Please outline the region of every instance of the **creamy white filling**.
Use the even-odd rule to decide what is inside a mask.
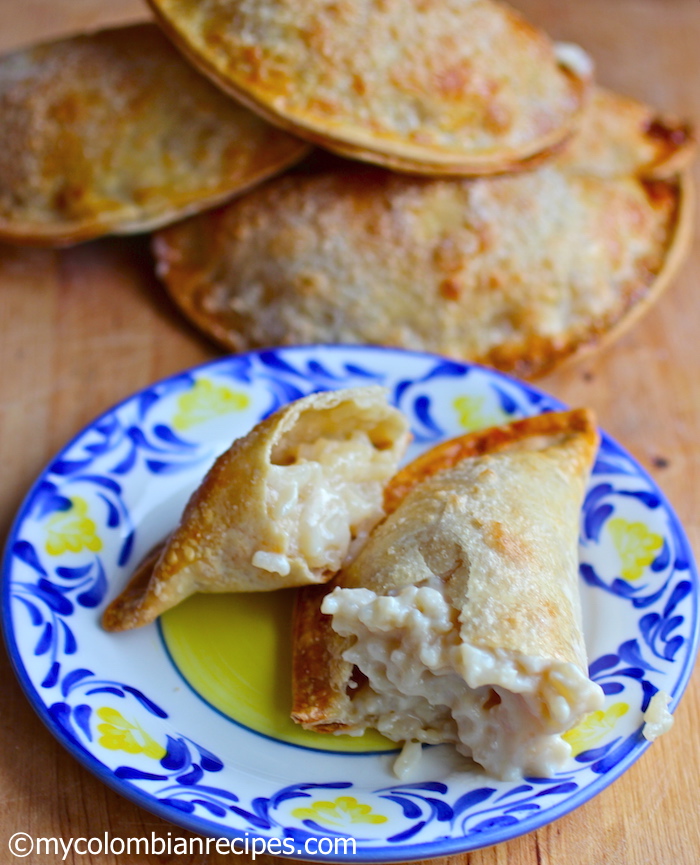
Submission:
[[[287,576],[290,571],[290,563],[288,557],[282,554],[261,551],[257,551],[253,556],[252,563],[254,566],[272,573],[276,573],[282,576]]]
[[[290,571],[289,559],[297,556],[303,558],[312,570],[336,572],[348,560],[382,516],[383,486],[394,469],[395,455],[390,451],[376,449],[366,432],[356,431],[344,439],[320,438],[312,443],[300,443],[290,465],[272,465],[269,470],[267,510],[271,519],[275,521],[286,544],[284,551],[255,551],[253,564],[266,570],[286,575]]]
[[[657,691],[652,698],[643,716],[644,724],[642,731],[644,738],[653,742],[661,735],[665,734],[673,725],[674,719],[667,707],[670,701],[670,695],[662,691]]]
[[[436,588],[409,586],[395,596],[382,597],[367,589],[335,589],[323,602],[322,611],[333,616],[333,629],[343,636],[357,638],[343,657],[361,670],[369,683],[356,691],[351,698],[351,723],[359,728],[374,727],[394,741],[451,742],[495,776],[509,780],[526,774],[546,776],[560,768],[570,754],[570,747],[560,736],[585,714],[602,706],[602,691],[573,664],[528,657],[516,653],[474,647],[462,642],[457,612]]]
[[[397,777],[402,779],[408,776],[416,768],[420,761],[422,747],[420,742],[406,741],[399,755],[394,764],[394,771]]]

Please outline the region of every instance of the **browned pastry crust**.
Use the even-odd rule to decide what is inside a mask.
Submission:
[[[425,180],[341,162],[316,172],[294,172],[265,185],[223,209],[191,219],[157,234],[154,243],[158,272],[176,302],[196,325],[230,349],[240,351],[265,345],[324,342],[375,343],[431,351],[486,364],[529,378],[546,373],[563,361],[618,335],[657,298],[678,271],[689,245],[692,223],[692,187],[685,170],[693,155],[693,137],[681,123],[664,120],[641,104],[599,89],[579,136],[557,157],[531,171],[497,178]]]
[[[321,613],[321,605],[325,597],[335,586],[335,581],[321,586],[305,587],[296,592],[292,633],[292,683],[293,701],[291,715],[292,719],[306,728],[323,733],[343,732],[350,726],[342,716],[349,683],[353,671],[351,665],[342,662],[341,655],[347,642],[332,629],[332,617]]]
[[[345,155],[395,169],[426,174],[491,174],[523,167],[535,155],[549,152],[572,133],[584,107],[591,80],[591,63],[580,50],[558,52],[550,40],[507,5],[491,0],[423,2],[347,0],[332,3],[304,0],[291,4],[278,0],[149,0],[165,32],[195,64],[225,90],[270,121],[313,142]]]
[[[407,494],[424,480],[440,471],[450,469],[464,460],[515,448],[522,443],[535,442],[540,436],[554,440],[559,436],[581,435],[590,454],[597,446],[598,441],[593,413],[585,409],[578,409],[565,413],[546,413],[517,420],[505,426],[492,427],[477,431],[443,442],[421,455],[399,471],[386,487],[384,497],[384,510],[387,516],[395,511]]]
[[[56,245],[73,243],[108,233],[130,233],[150,230],[220,203],[299,160],[308,150],[308,145],[270,125],[231,100],[187,64],[154,24],[143,23],[33,46],[0,58],[0,238],[17,243]]]
[[[461,638],[472,645],[572,663],[584,671],[586,664],[578,603],[570,588],[578,580],[575,557],[557,547],[563,542],[575,545],[583,490],[599,443],[594,415],[587,409],[529,417],[504,426],[476,432],[444,443],[418,458],[394,477],[385,492],[386,518],[376,527],[359,556],[327,585],[302,588],[297,594],[293,632],[293,719],[308,729],[328,733],[356,729],[357,719],[350,720],[351,695],[358,684],[356,669],[341,656],[353,641],[334,632],[330,616],[321,613],[323,598],[337,587],[370,589],[381,596],[392,595],[421,578],[426,566],[441,575],[447,596],[459,614]],[[513,521],[492,522],[494,497],[497,512]],[[432,540],[439,536],[446,544],[444,549],[435,548]],[[534,536],[549,545],[547,550],[532,543]],[[438,498],[448,503],[445,510],[436,504]],[[486,558],[477,551],[486,547]],[[458,501],[468,503],[464,512]],[[570,568],[559,568],[567,560]]]

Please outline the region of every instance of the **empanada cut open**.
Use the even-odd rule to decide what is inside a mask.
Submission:
[[[123,630],[143,625],[195,592],[263,591],[327,581],[345,564],[383,515],[383,488],[394,473],[410,437],[405,416],[387,403],[384,389],[376,386],[311,394],[276,411],[219,457],[190,499],[179,524],[154,561],[146,561],[135,573],[132,581],[104,612],[103,625],[109,630]]]
[[[329,585],[299,592],[294,631],[294,719],[310,730],[359,734],[370,726],[396,742],[451,743],[497,778],[510,779],[526,775],[549,775],[561,767],[571,753],[561,735],[586,714],[600,708],[604,696],[599,686],[588,679],[578,582],[578,539],[580,511],[598,440],[592,413],[581,410],[529,418],[443,444],[397,474],[386,493],[387,516],[375,529],[359,554]]]

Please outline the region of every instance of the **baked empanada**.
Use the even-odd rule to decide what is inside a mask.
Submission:
[[[294,719],[312,731],[357,733],[372,726],[394,741],[452,743],[494,775],[508,780],[524,774],[547,775],[557,770],[571,753],[561,735],[585,714],[602,707],[602,690],[588,678],[578,584],[578,530],[583,494],[598,444],[593,416],[585,410],[527,418],[500,429],[478,432],[437,448],[400,473],[388,488],[388,516],[377,526],[356,559],[327,586],[302,589],[299,594],[294,629]]]
[[[80,36],[27,48],[0,58],[0,237],[17,243],[70,244],[108,233],[130,233],[150,230],[219,203],[299,160],[309,150],[306,144],[268,124],[226,96],[185,62],[155,24],[143,23]]]
[[[188,502],[179,525],[166,544],[138,568],[132,581],[107,609],[102,620],[106,630],[123,630],[144,625],[195,592],[263,591],[327,581],[351,556],[383,514],[383,491],[410,439],[405,417],[388,404],[382,387],[367,387],[311,394],[278,410],[220,455]]]
[[[599,91],[571,150],[534,170],[512,176],[471,180],[411,178],[339,161],[314,173],[296,171],[274,180],[220,210],[191,219],[157,234],[154,244],[158,271],[173,298],[196,325],[235,352],[264,345],[325,342],[383,344],[434,352],[489,365],[526,377],[541,375],[573,355],[617,334],[657,297],[676,272],[690,241],[690,182],[676,172],[692,155],[692,140],[683,126],[658,119],[650,110],[621,97]]]
[[[427,174],[487,174],[525,167],[528,161],[554,149],[571,134],[582,112],[591,80],[592,64],[582,50],[569,45],[558,51],[548,38],[507,5],[491,0],[445,0],[439,3],[357,0],[328,3],[323,0],[256,0],[149,0],[165,31],[192,61],[224,89],[264,117],[290,131],[342,154],[395,169]]]

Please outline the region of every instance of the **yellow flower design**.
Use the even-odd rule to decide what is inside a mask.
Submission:
[[[649,530],[647,526],[640,522],[631,523],[620,517],[609,520],[608,526],[613,542],[622,561],[621,575],[625,580],[632,581],[640,578],[646,567],[654,561],[657,553],[663,546],[663,538]]]
[[[58,512],[52,515],[47,524],[48,537],[46,543],[46,551],[51,555],[57,556],[67,552],[79,552],[86,548],[94,553],[102,549],[102,542],[96,532],[96,525],[88,515],[88,506],[86,501],[79,497],[75,497],[71,500],[71,508],[67,510]]]
[[[619,718],[625,715],[629,709],[629,704],[621,702],[612,705],[606,710],[601,710],[588,714],[578,725],[561,736],[572,747],[572,757],[592,748],[604,739],[614,728]]]
[[[111,750],[122,750],[132,754],[142,753],[148,757],[159,760],[165,756],[166,750],[157,742],[136,722],[127,721],[117,710],[109,707],[102,707],[97,710],[97,715],[106,723],[98,724],[98,731],[102,734],[99,740],[99,744]]]
[[[292,811],[292,815],[300,819],[310,819],[318,823],[338,827],[359,823],[377,824],[387,822],[388,818],[384,815],[373,812],[371,806],[357,802],[356,798],[348,796],[341,796],[332,801],[315,801],[310,807],[298,808]]]
[[[473,431],[487,428],[502,423],[506,417],[504,413],[500,412],[489,411],[484,405],[485,397],[463,395],[454,399],[453,406],[458,415],[460,425],[467,431]]]
[[[206,379],[199,379],[189,391],[180,396],[178,403],[178,412],[173,421],[174,427],[179,430],[184,430],[217,416],[245,409],[251,403],[248,394],[232,390],[224,386],[216,386],[210,381]]]

